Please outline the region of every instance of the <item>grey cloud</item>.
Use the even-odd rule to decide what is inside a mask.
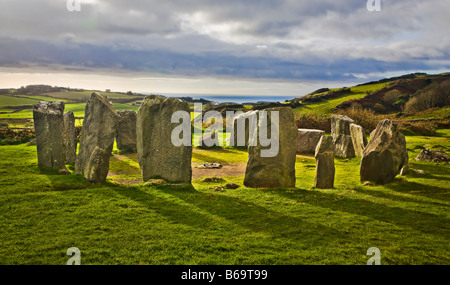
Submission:
[[[296,79],[310,78],[344,80],[352,76],[341,74],[364,73],[411,69],[437,69],[438,62],[449,62],[450,40],[445,28],[450,24],[447,14],[450,9],[450,1],[436,0],[427,1],[413,0],[382,0],[382,11],[373,13],[366,11],[366,0],[337,1],[333,0],[308,1],[284,0],[238,1],[191,0],[163,1],[90,0],[82,2],[82,12],[67,12],[65,1],[43,0],[38,1],[16,0],[0,0],[0,65],[18,65],[24,62],[44,64],[66,64],[69,68],[100,67],[122,68],[126,70],[150,70],[165,73],[198,74]],[[439,68],[449,67],[442,63]]]

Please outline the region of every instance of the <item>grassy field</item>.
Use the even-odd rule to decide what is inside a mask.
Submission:
[[[336,159],[336,176],[335,189],[321,190],[312,188],[315,162],[313,157],[297,156],[296,171],[297,180],[295,189],[252,189],[242,187],[243,175],[223,177],[226,181],[221,183],[204,183],[201,178],[194,179],[192,186],[180,185],[147,185],[140,183],[128,186],[118,183],[128,179],[141,179],[135,154],[115,154],[111,160],[110,170],[112,174],[104,184],[90,184],[78,175],[57,175],[56,171],[40,170],[37,166],[36,147],[26,145],[0,146],[0,264],[65,264],[68,259],[66,252],[69,247],[78,247],[81,251],[81,264],[310,264],[365,264],[369,257],[365,255],[368,248],[377,246],[381,251],[381,264],[450,264],[449,245],[450,165],[416,162],[414,158],[424,146],[448,151],[450,147],[450,130],[439,130],[440,137],[407,137],[411,168],[424,170],[427,174],[421,175],[412,173],[384,186],[362,186],[359,180],[359,159]],[[226,147],[221,150],[194,149],[193,163],[216,162],[237,164],[246,163],[247,151]],[[238,190],[214,191],[213,186],[222,186],[228,181],[242,186]]]
[[[335,159],[336,168],[335,189],[313,189],[315,162],[314,157],[297,155],[296,164],[296,187],[292,189],[251,189],[243,186],[244,171],[233,174],[219,171],[213,175],[222,177],[225,181],[216,183],[202,182],[204,176],[196,174],[191,185],[175,184],[150,185],[142,183],[137,155],[121,153],[115,148],[110,163],[110,173],[105,183],[91,184],[79,175],[58,175],[56,171],[38,169],[37,164],[36,146],[20,145],[0,146],[0,264],[47,264],[64,265],[69,258],[66,254],[68,247],[78,247],[81,251],[81,264],[208,264],[266,265],[281,264],[367,264],[367,248],[378,247],[381,251],[381,264],[450,264],[450,165],[420,162],[413,160],[424,147],[450,153],[450,129],[440,129],[435,137],[406,136],[411,170],[424,170],[424,174],[411,173],[383,186],[363,186],[359,180],[359,159]],[[8,107],[32,105],[43,99],[63,99],[66,103],[65,111],[73,111],[78,118],[84,116],[85,103],[77,102],[88,98],[92,91],[43,94],[38,96],[24,95],[13,96],[0,95],[0,121],[16,127],[30,126],[31,121],[17,119],[32,118],[32,109],[16,112]],[[192,159],[193,167],[206,162],[219,162],[229,169],[244,169],[248,158],[246,149],[223,147],[211,149],[194,149]],[[362,98],[366,93],[384,87],[387,83],[351,87],[352,94],[301,106],[293,111],[297,114],[305,113],[328,115],[336,106],[349,99]],[[448,118],[448,108],[430,110],[406,119]],[[223,186],[227,183],[235,183],[242,186],[235,190],[214,191],[214,186]],[[131,103],[121,104],[113,103],[116,110],[139,109]],[[123,98],[129,95],[109,93],[112,98]],[[73,165],[67,165],[68,169],[73,172]]]
[[[311,114],[326,115],[332,113],[334,108],[346,101],[354,99],[359,99],[364,97],[368,94],[365,92],[371,92],[383,88],[390,83],[376,83],[378,84],[373,84],[358,86],[356,86],[349,88],[352,93],[347,95],[341,96],[337,98],[323,100],[321,101],[303,105],[294,109],[293,110],[295,114]],[[331,91],[335,91],[338,89],[331,89]],[[324,93],[320,93],[316,95],[320,95]]]
[[[61,101],[65,102],[65,111],[73,111],[76,117],[83,117],[86,104],[87,103],[79,101],[87,101],[92,93],[94,91],[82,91],[78,92],[53,92],[36,95],[0,95],[0,119],[8,120],[9,119],[30,119],[33,117],[32,112],[32,105],[39,103],[40,100],[55,101]],[[113,99],[123,99],[136,98],[136,101],[124,104],[120,103],[113,103],[113,105],[116,110],[133,110],[137,111],[138,107],[132,104],[141,101],[143,97],[138,95],[130,95],[119,93],[109,92],[111,93],[102,93]],[[14,120],[9,122],[10,126],[19,127],[23,124],[14,124]],[[18,110],[10,107],[17,107],[19,106],[29,106],[24,109]]]

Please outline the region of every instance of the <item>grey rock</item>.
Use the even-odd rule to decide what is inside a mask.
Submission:
[[[372,136],[372,138],[364,149],[360,167],[360,174],[361,182],[366,181],[371,181],[377,184],[386,184],[392,182],[395,178],[395,176],[401,173],[406,174],[408,169],[408,154],[406,148],[406,141],[404,135],[400,132],[396,123],[389,120],[388,118],[379,122]]]
[[[351,123],[350,126],[350,132],[353,146],[355,154],[358,157],[362,157],[362,154],[364,149],[368,142],[367,143],[367,138],[365,134],[364,129],[360,126],[353,123]]]
[[[297,153],[301,154],[302,153],[314,153],[318,144],[321,138],[325,135],[325,131],[321,130],[311,129],[298,129],[297,146]]]
[[[87,103],[85,109],[85,115],[82,128],[80,141],[79,152],[76,159],[75,168],[75,174],[82,174],[88,180],[96,183],[105,181],[109,170],[109,161],[113,147],[117,129],[118,121],[118,115],[108,97],[97,93],[93,93]]]
[[[292,109],[287,107],[278,107],[266,109],[267,113],[268,134],[271,134],[271,122],[273,114],[272,112],[277,111],[279,115],[279,125],[274,127],[278,129],[279,137],[279,147],[278,152],[275,156],[269,157],[262,156],[262,151],[270,149],[272,146],[263,147],[260,142],[259,137],[259,133],[264,123],[261,119],[259,119],[256,138],[258,138],[257,143],[250,140],[248,150],[248,159],[244,181],[244,186],[255,188],[262,188],[269,187],[274,188],[281,187],[288,188],[295,187],[295,165],[297,146],[297,130]],[[261,110],[258,114],[259,118],[261,116]]]
[[[240,188],[240,186],[236,184],[232,183],[227,183],[225,186],[226,189],[236,189]]]
[[[333,138],[328,136],[322,136],[316,148],[315,154],[316,164],[316,169],[314,181],[314,187],[322,189],[330,189],[334,187],[335,170],[334,157],[334,147]]]
[[[132,152],[136,151],[136,125],[137,115],[135,111],[131,110],[120,110],[122,111],[117,111],[119,118],[116,138],[117,148],[122,151]]]
[[[185,101],[175,98],[153,97],[146,96],[141,105],[138,112],[136,129],[138,158],[141,170],[142,176],[144,182],[153,178],[161,178],[170,182],[181,182],[190,183],[192,175],[191,161],[192,153],[192,142],[190,146],[173,146],[171,139],[172,131],[180,124],[171,123],[171,119],[174,112],[181,111],[190,112],[189,106]]]
[[[333,141],[335,145],[335,155],[339,157],[346,158],[351,158],[356,157],[351,136],[350,129],[350,124],[355,123],[352,119],[346,116],[340,115],[332,115],[331,120],[331,136],[333,137]]]
[[[444,152],[442,151],[433,151],[429,149],[425,149],[421,151],[421,153],[414,159],[418,161],[433,162],[437,163],[444,162],[449,163],[450,161],[450,156]]]
[[[207,177],[203,179],[202,178],[202,182],[213,183],[223,182],[226,181],[222,178],[218,177]]]
[[[69,111],[64,114],[63,118],[64,122],[64,131],[63,136],[64,140],[65,162],[71,164],[75,163],[76,160],[77,142],[75,124],[75,117],[72,111]]]
[[[43,168],[54,169],[61,169],[65,168],[65,160],[63,134],[64,126],[63,122],[64,104],[62,101],[55,102],[41,101],[39,103],[33,106],[33,112],[34,126],[36,135],[36,139],[38,162],[38,166]]]

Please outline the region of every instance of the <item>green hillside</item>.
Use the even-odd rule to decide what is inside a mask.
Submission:
[[[446,79],[434,76],[430,84],[428,75],[418,74],[346,88],[340,88],[300,98],[294,110],[298,125],[314,128],[329,128],[331,113],[348,114],[369,132],[382,117],[397,120],[406,135],[410,172],[385,185],[361,184],[359,174],[361,158],[344,159],[335,158],[336,175],[333,189],[314,189],[315,159],[310,155],[297,155],[295,166],[296,188],[257,189],[247,188],[243,184],[248,153],[243,148],[217,147],[208,149],[192,148],[192,185],[159,182],[143,183],[136,153],[122,153],[115,146],[111,156],[109,173],[105,183],[93,184],[74,172],[74,165],[65,165],[72,175],[61,175],[55,170],[39,169],[37,162],[37,147],[23,141],[0,146],[0,264],[38,264],[65,265],[68,259],[67,249],[74,246],[81,250],[81,264],[182,265],[331,265],[340,264],[365,265],[369,257],[366,251],[372,247],[380,248],[382,265],[449,265],[450,215],[450,163],[416,162],[415,157],[425,148],[450,153],[449,106],[431,108],[410,114],[397,111],[391,101],[383,100],[385,94],[396,88],[395,96],[409,99],[434,93],[433,79],[437,84]],[[0,95],[0,124],[19,127],[32,127],[32,105],[40,100],[50,98],[66,100],[66,111],[73,111],[78,118],[84,115],[85,101],[91,91],[58,91],[39,94]],[[118,93],[112,104],[117,109],[137,109],[140,97]],[[210,162],[222,163],[222,169],[203,171],[197,166]],[[234,190],[225,188],[227,182],[241,186]],[[207,182],[203,179],[212,177],[224,179],[217,182]],[[0,135],[11,134],[9,128],[0,128]],[[26,129],[24,134],[33,137],[32,130]],[[385,110],[373,108],[377,103]]]

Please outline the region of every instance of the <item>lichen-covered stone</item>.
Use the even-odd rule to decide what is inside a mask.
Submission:
[[[363,128],[360,126],[352,123],[351,125],[350,123],[350,132],[353,146],[355,154],[358,157],[362,157],[362,154],[364,149],[367,144],[367,139]]]
[[[360,168],[360,174],[361,182],[366,181],[371,181],[380,184],[386,184],[393,181],[396,175],[401,173],[404,174],[408,172],[408,155],[406,147],[406,141],[404,136],[398,129],[397,124],[387,119],[386,119],[379,122],[375,130],[371,135],[371,139],[365,148],[363,152]]]
[[[315,152],[316,166],[314,182],[314,187],[322,189],[329,189],[334,187],[335,170],[334,157],[334,145],[332,137],[326,136],[322,136],[316,148]]]
[[[105,181],[109,170],[109,162],[115,139],[118,123],[118,115],[108,97],[97,93],[93,93],[87,103],[85,109],[85,115],[82,128],[80,141],[79,152],[76,159],[75,170],[76,174],[82,174],[88,180],[92,182],[101,182]]]
[[[258,114],[259,120],[256,134],[257,144],[250,140],[248,150],[248,159],[244,181],[244,185],[248,187],[259,188],[279,188],[277,187],[290,188],[295,187],[295,165],[297,146],[297,128],[295,122],[293,113],[291,108],[283,107],[276,107],[263,110],[267,112],[267,130],[268,134],[272,134],[272,127],[277,128],[279,136],[279,147],[276,155],[268,157],[263,157],[262,152],[269,149],[274,146],[267,146],[263,147],[260,142],[259,135],[263,127],[265,122],[261,120],[261,110]],[[273,112],[278,112],[279,116],[279,125],[275,124],[271,126]]]
[[[170,182],[179,182],[190,183],[192,175],[191,161],[192,153],[192,142],[189,147],[185,145],[175,146],[171,141],[172,130],[179,125],[171,122],[172,115],[177,111],[191,112],[189,106],[185,101],[175,98],[168,98],[153,96],[152,97],[146,96],[138,111],[137,120],[137,144],[138,158],[141,170],[143,181],[147,181],[153,178],[160,178]]]
[[[65,163],[71,164],[75,163],[76,159],[77,142],[75,124],[75,117],[73,111],[69,111],[64,114],[63,118],[64,124],[64,131],[63,135],[64,141]]]
[[[137,115],[135,111],[131,110],[121,110],[117,111],[119,118],[116,138],[117,148],[122,151],[131,152],[136,151],[136,125]]]
[[[356,157],[351,136],[350,129],[350,124],[355,122],[351,118],[341,115],[332,115],[331,120],[331,135],[333,138],[333,142],[335,145],[335,155],[342,158],[351,158]]]
[[[33,116],[36,139],[38,163],[39,167],[51,169],[65,169],[65,158],[63,133],[64,129],[63,116],[65,104],[61,101],[55,102],[41,101],[39,103],[33,106]]]

